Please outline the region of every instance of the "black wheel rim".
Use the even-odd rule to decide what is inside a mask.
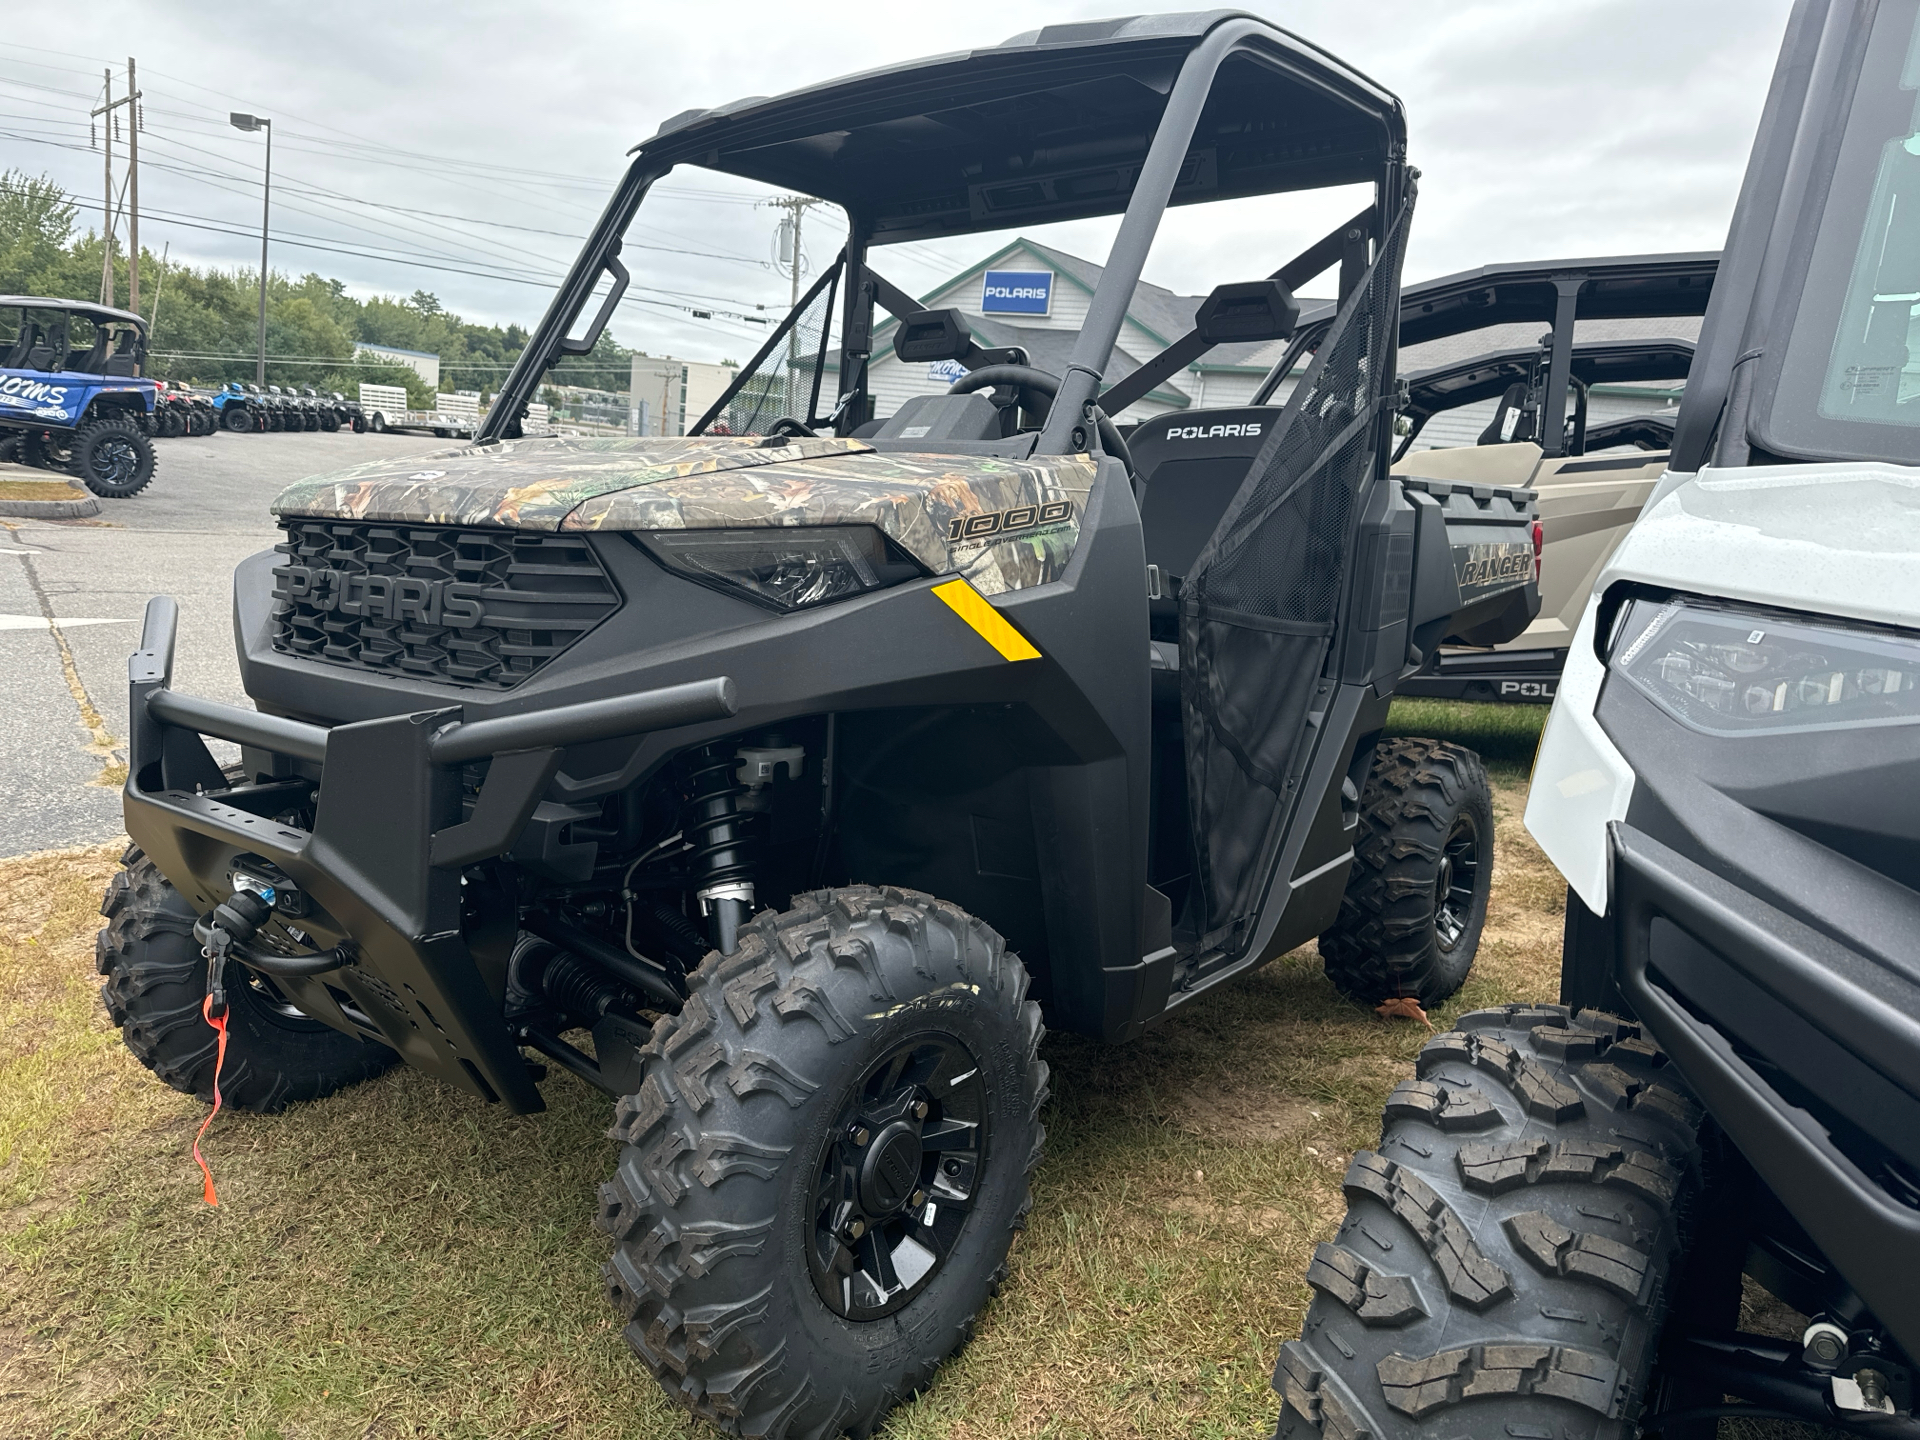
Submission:
[[[90,477],[103,484],[117,488],[130,483],[138,470],[139,454],[132,440],[123,436],[111,435],[104,438],[93,447],[89,460]]]
[[[936,1280],[959,1241],[980,1191],[989,1152],[987,1096],[977,1060],[962,1042],[946,1035],[922,1035],[898,1043],[871,1065],[850,1092],[830,1132],[816,1173],[808,1260],[816,1291],[834,1314],[855,1321],[878,1319],[904,1306]]]
[[[1458,945],[1471,923],[1476,901],[1480,865],[1478,828],[1464,815],[1455,821],[1444,845],[1435,884],[1435,925],[1441,947],[1450,950]]]

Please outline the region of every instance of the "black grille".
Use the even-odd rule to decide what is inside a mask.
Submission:
[[[618,606],[619,595],[585,538],[498,530],[288,518],[281,522],[287,538],[275,548],[285,558],[275,570],[274,648],[282,653],[389,674],[463,686],[507,689],[530,677]]]

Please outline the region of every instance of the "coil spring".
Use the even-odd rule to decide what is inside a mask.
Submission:
[[[746,791],[736,778],[737,759],[729,742],[716,742],[695,752],[691,774],[692,797],[688,803],[682,828],[694,850],[690,858],[694,881],[701,890],[734,881],[751,880],[753,869],[748,853],[747,817],[738,810],[737,797]]]

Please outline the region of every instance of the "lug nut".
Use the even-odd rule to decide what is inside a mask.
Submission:
[[[862,1238],[866,1232],[867,1226],[863,1220],[856,1219],[849,1225],[849,1235],[856,1240]]]
[[[852,1133],[853,1142],[857,1145],[864,1146],[869,1142],[870,1134],[866,1127],[856,1127]]]
[[[943,1168],[948,1177],[957,1176],[961,1173],[962,1167],[960,1160],[951,1158],[944,1162]]]
[[[925,1120],[929,1112],[929,1105],[924,1101],[919,1101],[913,1107],[913,1113],[917,1119]]]

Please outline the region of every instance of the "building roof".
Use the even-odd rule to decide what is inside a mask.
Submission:
[[[376,351],[385,354],[437,360],[441,358],[436,352],[423,352],[374,342],[360,341],[355,343],[357,349]]]

